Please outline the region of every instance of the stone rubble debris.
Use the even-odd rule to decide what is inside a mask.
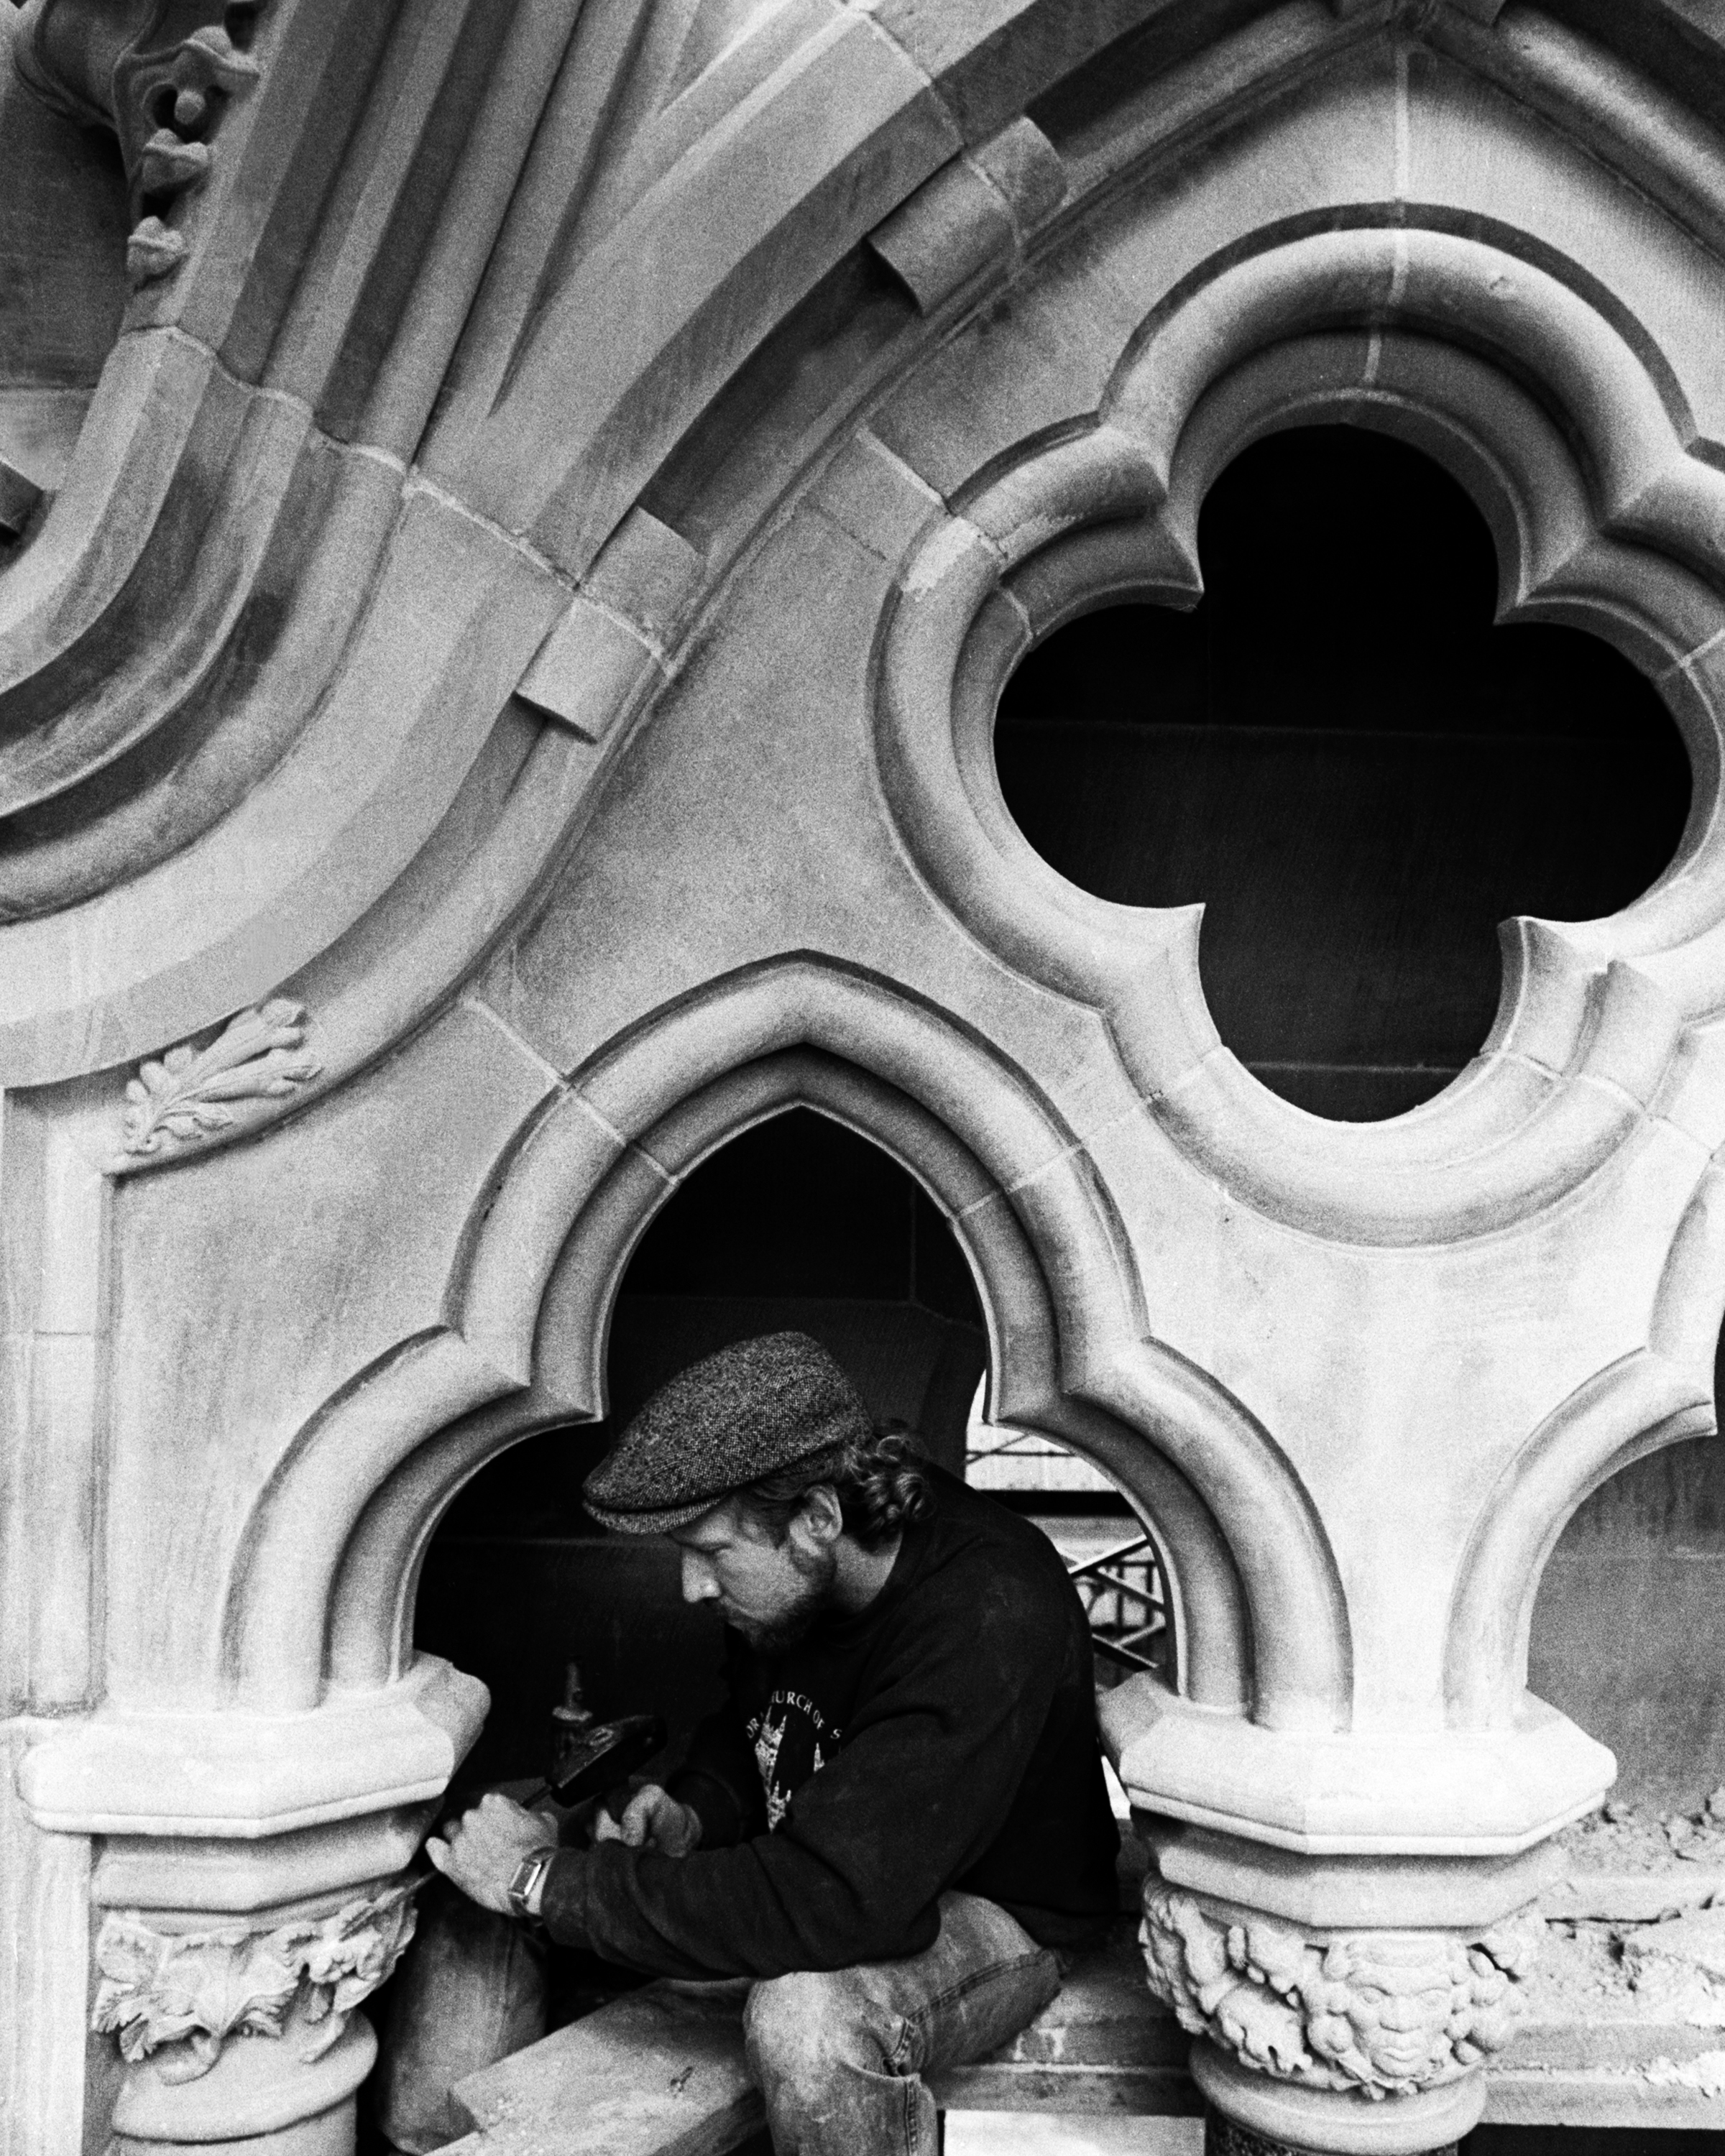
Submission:
[[[1713,2099],[1725,2094],[1725,2050],[1712,2050],[1681,2063],[1665,2057],[1656,2058],[1640,2070],[1640,2078],[1653,2086],[1682,2087]]]
[[[1640,2004],[1666,2018],[1704,2027],[1725,2027],[1725,1907],[1709,1907],[1696,1914],[1663,1920],[1629,1933],[1623,1940],[1623,1959]]]
[[[1643,1810],[1626,1800],[1612,1799],[1599,1812],[1565,1830],[1560,1838],[1579,1871],[1655,1872],[1673,1869],[1674,1858],[1685,1863],[1714,1864],[1725,1872],[1725,1785],[1713,1791],[1699,1810],[1691,1814]]]

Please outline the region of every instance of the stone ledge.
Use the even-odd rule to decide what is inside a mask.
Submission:
[[[1499,1856],[1534,1848],[1556,1830],[1594,1809],[1615,1773],[1611,1754],[1554,1711],[1530,1702],[1527,1718],[1512,1729],[1397,1735],[1269,1729],[1222,1711],[1194,1706],[1153,1680],[1137,1677],[1102,1696],[1103,1738],[1135,1807],[1304,1856]]]
[[[254,1840],[436,1799],[484,1722],[490,1697],[480,1681],[428,1655],[398,1683],[367,1697],[335,1701],[301,1713],[276,1716],[239,1712],[99,1714],[33,1747],[18,1766],[18,1788],[35,1825],[49,1832]]]

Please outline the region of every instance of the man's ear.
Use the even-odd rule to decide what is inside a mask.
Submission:
[[[823,1549],[830,1548],[845,1532],[842,1508],[835,1490],[825,1483],[817,1483],[805,1492],[801,1507],[789,1525],[793,1533],[800,1529],[810,1546]]]

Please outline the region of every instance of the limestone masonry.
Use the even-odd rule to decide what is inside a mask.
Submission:
[[[1469,2130],[1523,2013],[1544,1921],[1616,1921],[1561,1900],[1562,1831],[1599,1807],[1613,1755],[1526,1686],[1530,1614],[1548,1555],[1577,1505],[1630,1460],[1714,1429],[1712,1363],[1725,1305],[1725,25],[1706,0],[29,0],[0,19],[0,2150],[7,2156],[219,2146],[337,2156],[375,2046],[362,2013],[412,1928],[403,1872],[488,1704],[480,1680],[412,1645],[419,1561],[454,1491],[516,1438],[604,1414],[608,1314],[642,1225],[715,1147],[770,1112],[809,1106],[878,1142],[938,1203],[974,1270],[989,1335],[989,1412],[1100,1463],[1153,1530],[1176,1650],[1106,1696],[1106,1738],[1155,1855],[1144,1904],[1149,1986],[1197,2035],[1192,2071],[1229,2129],[1307,2148],[1412,2156]],[[1199,504],[1245,444],[1314,422],[1389,433],[1445,466],[1491,527],[1502,619],[1589,629],[1655,684],[1688,751],[1692,808],[1671,866],[1609,918],[1507,923],[1498,1019],[1469,1067],[1425,1106],[1381,1123],[1324,1121],[1273,1093],[1219,1038],[1199,978],[1198,906],[1127,907],[1081,891],[1034,851],[1005,806],[990,747],[997,697],[1033,644],[1104,602],[1196,600]]]

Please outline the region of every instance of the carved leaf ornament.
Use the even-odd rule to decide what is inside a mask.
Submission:
[[[342,2033],[348,2014],[386,1979],[413,1934],[418,1877],[399,1881],[376,1897],[355,1901],[322,1919],[285,1925],[264,1933],[234,1929],[178,1934],[157,1933],[135,1911],[110,1914],[99,1935],[95,1953],[101,1979],[91,2020],[95,2032],[116,2035],[123,2058],[134,2065],[169,2046],[185,2048],[157,2067],[163,2081],[175,2084],[198,2078],[213,2069],[228,2036],[281,2036],[291,2013],[316,2030],[300,2052],[308,2064],[330,2049]]]
[[[20,76],[44,102],[82,122],[104,125],[116,134],[129,182],[134,223],[126,254],[129,281],[136,288],[177,271],[189,252],[186,238],[164,219],[178,198],[204,181],[212,161],[208,140],[224,104],[249,90],[260,72],[247,49],[262,0],[43,0],[14,50]]]
[[[1194,1897],[1153,1884],[1147,1888],[1141,1933],[1150,1987],[1190,2033],[1206,2036],[1250,2068],[1314,2089],[1362,2092],[1372,2099],[1413,2093],[1458,2077],[1509,2041],[1522,2008],[1513,1980],[1532,1965],[1544,1936],[1537,1910],[1522,1912],[1472,1944],[1450,1933],[1372,1932],[1312,1943],[1281,1924],[1256,1917],[1233,1922],[1205,1910]]]
[[[233,1101],[285,1096],[318,1075],[322,1065],[304,1046],[304,1007],[285,999],[275,999],[233,1018],[215,1041],[202,1050],[182,1045],[158,1060],[146,1060],[127,1086],[121,1126],[125,1151],[136,1154],[156,1154],[168,1138],[192,1143],[234,1123]]]

